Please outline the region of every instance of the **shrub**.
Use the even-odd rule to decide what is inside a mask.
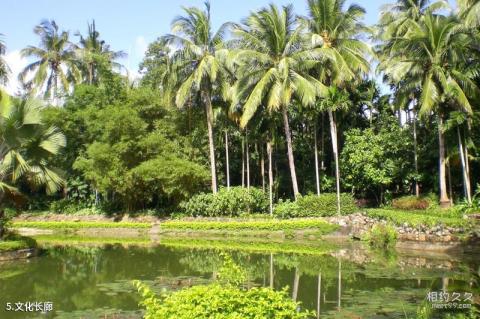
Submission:
[[[384,249],[393,248],[396,243],[398,235],[394,227],[388,224],[375,224],[365,236],[364,240],[365,240],[369,243],[371,247],[376,248],[380,248]]]
[[[396,225],[401,225],[406,224],[410,226],[417,227],[422,225],[431,226],[443,225],[450,227],[472,227],[471,222],[467,219],[463,219],[455,210],[443,212],[439,211],[428,212],[422,211],[407,211],[388,209],[370,209],[366,211],[369,217],[386,220]]]
[[[306,319],[313,315],[308,311],[299,310],[300,303],[294,301],[288,296],[287,289],[276,291],[270,288],[261,288],[257,287],[247,290],[239,288],[239,281],[244,279],[244,271],[233,263],[231,258],[225,258],[225,262],[222,271],[224,275],[220,276],[224,279],[233,275],[234,280],[223,285],[217,282],[209,285],[195,286],[158,297],[153,293],[149,287],[135,280],[134,284],[142,295],[141,305],[146,308],[145,319],[188,319],[192,318],[201,319],[215,318],[220,319],[251,319],[255,318],[272,319]]]
[[[297,204],[299,208],[297,217],[315,217],[332,216],[337,213],[337,197],[335,193],[326,193],[318,196],[316,195],[308,195],[301,197],[297,200]],[[354,198],[351,194],[344,193],[340,195],[341,211],[341,215],[346,215],[354,213],[357,209]]]
[[[289,200],[288,200],[283,201],[281,200],[275,205],[273,213],[276,217],[281,218],[288,218],[300,216],[299,207],[297,204],[297,202],[293,202]]]
[[[392,207],[397,209],[408,210],[426,210],[434,206],[435,202],[433,201],[435,200],[430,197],[418,197],[411,195],[413,196],[404,196],[393,200],[392,203]]]
[[[224,319],[232,319],[236,318],[249,319],[259,318],[266,319],[299,319],[308,318],[311,314],[306,311],[297,311],[298,303],[289,298],[287,290],[275,291],[270,288],[253,288],[249,290],[244,290],[231,286],[222,287],[220,284],[214,284],[203,286],[196,286],[173,293],[161,299],[157,298],[149,288],[141,284],[135,284],[142,295],[143,299],[140,304],[146,308],[145,319],[207,319],[211,318]]]
[[[2,238],[4,233],[4,229],[5,229],[7,225],[10,220],[9,216],[0,208],[0,239]]]
[[[52,201],[49,206],[49,210],[54,213],[59,214],[75,214],[80,211],[82,210],[91,208],[90,205],[82,202],[78,202],[74,200],[68,199],[59,199],[61,200]]]
[[[223,188],[216,194],[201,194],[193,196],[190,200],[183,202],[180,206],[187,216],[197,216],[216,217],[223,216],[234,217],[239,216],[244,213],[255,214],[263,214],[268,212],[268,207],[269,203],[266,194],[260,189],[251,187],[250,189],[239,187],[233,187],[229,189]]]

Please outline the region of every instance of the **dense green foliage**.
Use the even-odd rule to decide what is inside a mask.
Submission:
[[[377,224],[372,227],[365,235],[363,239],[368,242],[371,247],[381,249],[389,249],[394,248],[397,240],[398,235],[394,227],[388,224]]]
[[[273,212],[274,215],[278,218],[287,218],[294,217],[300,215],[300,209],[297,203],[298,202],[287,200],[284,201],[280,200],[275,206]]]
[[[456,212],[430,211],[406,211],[390,209],[368,209],[367,212],[368,216],[389,221],[396,225],[401,225],[405,224],[417,227],[423,225],[430,226],[443,225],[451,227],[461,227],[465,228],[470,226],[473,224],[464,218]]]
[[[239,216],[246,213],[251,214],[262,214],[268,212],[268,200],[265,193],[260,189],[251,187],[251,188],[234,187],[230,189],[223,188],[216,194],[208,193],[196,195],[180,205],[185,214],[189,216],[195,216],[218,217],[222,216],[231,217]]]
[[[51,202],[48,208],[49,212],[57,214],[64,214],[68,215],[72,214],[81,215],[92,215],[96,213],[100,213],[103,212],[87,201],[78,201],[71,199],[61,199]]]
[[[239,287],[246,280],[246,272],[232,261],[231,256],[223,255],[224,261],[222,266],[219,270],[219,281],[212,284],[195,286],[157,297],[149,287],[137,281],[133,283],[139,291],[142,297],[140,304],[146,309],[144,319],[181,319],[194,318],[205,319],[209,318],[228,319],[247,319],[251,318],[278,319],[294,319],[309,318],[310,312],[303,310],[299,310],[300,303],[294,301],[288,296],[287,289],[276,291],[271,288],[257,287],[246,290]]]
[[[299,208],[298,215],[293,217],[318,217],[331,216],[336,214],[336,194],[332,193],[324,193],[320,195],[309,195],[303,196],[297,200],[297,204]],[[347,215],[355,212],[357,209],[354,199],[352,195],[347,193],[342,193],[340,197],[341,207],[341,215]]]
[[[159,99],[152,90],[144,89],[118,93],[113,96],[107,94],[109,90],[118,87],[122,90],[126,89],[118,78],[105,87],[79,86],[63,110],[57,108],[47,110],[48,120],[63,128],[65,133],[79,144],[70,146],[67,150],[67,154],[61,160],[75,177],[79,175],[80,183],[72,178],[69,196],[75,201],[86,202],[101,201],[105,209],[140,209],[154,207],[173,208],[181,201],[204,189],[208,184],[208,172],[202,163],[201,159],[197,157],[191,145],[195,140],[182,135],[182,126],[181,121],[184,115],[162,108]],[[79,196],[79,189],[83,186],[81,181],[88,186],[87,193],[98,192],[97,199],[85,195]],[[110,98],[106,100],[97,99],[106,95]],[[82,140],[78,140],[79,131],[82,131]]]
[[[390,189],[392,185],[398,185],[402,188],[412,184],[413,178],[412,162],[410,159],[413,155],[411,151],[411,139],[408,132],[400,127],[397,119],[382,115],[375,126],[362,130],[355,128],[350,130],[345,133],[345,145],[342,151],[341,158],[341,165],[345,183],[355,190],[357,194],[361,194],[365,197],[373,195],[376,196],[377,202],[382,203],[385,189]]]
[[[410,196],[405,196],[397,198],[392,201],[392,206],[394,209],[405,210],[425,210],[432,207],[436,205],[436,202],[429,197],[417,197],[412,195]]]
[[[308,195],[300,197],[296,202],[284,201],[286,202],[280,202],[275,206],[274,213],[278,218],[306,217],[323,217],[337,215],[337,210],[336,193],[324,193],[320,195]],[[340,197],[341,201],[341,215],[347,215],[353,213],[357,210],[354,198],[351,194],[342,193]]]
[[[163,300],[156,299],[151,291],[146,286],[139,286],[143,299],[142,304],[146,309],[145,319],[183,319],[192,318],[205,319],[209,318],[230,319],[242,318],[243,319],[255,318],[288,319],[295,319],[308,318],[310,314],[304,311],[297,312],[298,303],[289,298],[287,291],[275,291],[270,288],[255,288],[245,291],[235,287],[229,286],[225,287],[217,284],[202,286],[196,286],[176,292],[166,296]]]
[[[15,208],[73,213],[152,211],[166,215],[183,210],[189,216],[235,216],[271,212],[280,217],[327,216],[335,213],[349,214],[353,208],[351,199],[340,195],[333,210],[330,194],[320,198],[300,194],[350,193],[363,204],[374,206],[388,205],[394,197],[438,193],[443,206],[450,206],[450,196],[457,203],[465,200],[465,209],[472,208],[472,198],[480,172],[478,164],[479,119],[478,22],[474,17],[478,7],[464,1],[457,3],[459,9],[449,15],[438,9],[444,5],[398,1],[388,10],[382,11],[379,22],[371,28],[364,24],[365,9],[339,0],[310,0],[306,6],[306,18],[297,16],[292,5],[281,6],[272,4],[252,12],[238,23],[225,22],[214,32],[210,3],[202,7],[184,7],[181,15],[173,19],[171,34],[158,34],[158,39],[151,43],[140,66],[141,79],[133,83],[118,71],[121,52],[112,50],[91,21],[86,34],[75,32],[76,40],[52,20],[41,21],[34,29],[40,44],[21,50],[30,63],[19,77],[27,94],[43,98],[46,105],[37,110],[43,121],[33,136],[45,136],[45,129],[55,128],[56,148],[49,147],[41,160],[25,150],[18,152],[25,163],[39,162],[45,165],[27,173],[23,164],[15,174],[9,173],[9,183],[23,194],[22,199],[9,197],[9,205]],[[394,200],[395,207],[416,209],[425,207],[423,200]],[[372,78],[374,65],[391,89],[389,94]],[[32,186],[32,182],[41,179],[53,196],[44,196],[44,187]],[[5,79],[6,65],[0,58],[0,78]],[[53,162],[59,167],[59,172],[46,165]],[[210,188],[214,194],[220,189],[218,196],[204,194]],[[5,53],[5,44],[0,42],[0,55]],[[8,99],[1,93],[0,106]],[[68,143],[61,142],[61,133]]]

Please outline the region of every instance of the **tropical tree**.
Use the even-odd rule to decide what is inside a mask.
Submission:
[[[308,24],[311,35],[312,45],[317,48],[326,59],[318,67],[313,74],[324,84],[333,88],[330,92],[332,96],[329,100],[335,100],[338,92],[338,88],[345,88],[350,84],[356,81],[369,72],[369,64],[367,57],[372,54],[370,47],[358,36],[367,29],[361,20],[366,12],[361,6],[351,5],[344,11],[345,0],[308,0],[308,19],[304,19]],[[337,126],[334,113],[339,106],[332,105],[326,111],[328,112],[333,152],[335,163],[337,202],[337,213],[340,214],[340,176],[338,156],[338,145]]]
[[[457,3],[459,11],[459,15],[462,19],[465,25],[478,28],[480,25],[480,0],[458,0]]]
[[[244,21],[243,25],[236,26],[233,31],[236,41],[236,45],[239,49],[236,55],[236,62],[238,66],[239,81],[235,84],[232,106],[243,105],[243,113],[240,123],[244,128],[257,111],[263,106],[271,113],[280,112],[282,116],[285,136],[287,144],[287,152],[294,196],[298,196],[299,192],[295,168],[292,141],[288,115],[288,108],[292,106],[294,98],[304,105],[313,105],[318,97],[326,89],[322,83],[307,73],[308,71],[319,58],[314,52],[305,49],[303,33],[304,29],[301,24],[297,23],[291,5],[280,8],[272,4],[270,6],[253,13]]]
[[[66,144],[64,135],[54,126],[45,126],[42,121],[41,112],[41,106],[37,101],[29,99],[11,102],[3,93],[0,105],[0,204],[6,195],[18,192],[14,186],[20,179],[24,179],[34,187],[45,186],[47,193],[55,193],[63,184],[63,180],[55,170],[50,165],[51,156],[56,155]],[[0,229],[0,237],[4,230]],[[4,224],[0,220],[0,225]]]
[[[399,111],[405,108],[408,114],[412,111],[412,116],[414,155],[414,162],[416,174],[414,189],[416,197],[420,196],[420,190],[418,178],[418,157],[417,134],[418,101],[421,93],[419,87],[420,79],[417,73],[412,73],[404,74],[400,79],[396,74],[396,69],[391,67],[388,51],[388,46],[398,38],[408,32],[411,21],[418,22],[422,19],[427,12],[435,13],[440,10],[449,8],[448,2],[441,0],[432,3],[426,0],[398,0],[396,3],[383,6],[380,15],[380,19],[377,28],[376,38],[381,42],[377,48],[377,52],[380,62],[378,70],[384,72],[384,80],[389,83],[394,93],[393,107]]]
[[[2,40],[3,34],[0,33],[0,83],[5,83],[8,79],[9,68],[2,56],[6,53],[6,49],[5,42]]]
[[[109,46],[105,41],[100,39],[100,33],[97,31],[94,19],[91,24],[88,24],[88,31],[85,38],[81,33],[77,32],[76,35],[80,37],[79,44],[76,49],[77,58],[80,65],[79,67],[82,72],[84,81],[90,84],[97,84],[101,75],[101,70],[106,70],[108,71],[114,68],[120,69],[122,65],[114,61],[127,55],[121,51],[112,51]]]
[[[212,95],[223,91],[225,98],[228,84],[223,75],[222,56],[227,53],[223,41],[226,30],[230,23],[223,24],[216,33],[212,33],[212,23],[210,13],[210,4],[206,1],[204,10],[195,7],[183,8],[186,15],[175,18],[172,23],[172,34],[165,35],[162,40],[178,49],[172,55],[172,64],[170,72],[171,80],[178,84],[175,99],[176,107],[183,107],[188,102],[199,100],[205,108],[209,143],[209,154],[211,170],[211,185],[213,193],[217,193],[217,185],[214,142],[213,123]]]
[[[40,46],[28,46],[21,51],[22,57],[32,57],[37,59],[35,61],[27,65],[19,75],[19,79],[26,87],[34,92],[43,92],[45,98],[51,98],[55,103],[60,95],[61,91],[68,92],[71,83],[79,82],[80,76],[80,72],[77,66],[74,51],[74,46],[69,40],[69,33],[65,31],[60,31],[58,26],[54,20],[44,20],[34,28],[34,33],[40,37]]]
[[[419,21],[427,11],[431,12],[435,12],[441,9],[449,8],[448,2],[443,0],[435,1],[432,4],[430,0],[397,0],[395,3],[383,5],[381,9],[379,22],[377,26],[379,30],[378,35],[385,40],[389,39],[393,36],[400,36],[408,31],[410,20]]]
[[[397,38],[391,44],[388,49],[390,72],[399,78],[409,74],[418,79],[421,94],[419,102],[421,116],[427,116],[433,113],[437,117],[439,152],[439,179],[440,203],[444,206],[450,206],[450,201],[447,194],[445,144],[444,133],[444,120],[449,111],[448,107],[451,105],[468,113],[472,113],[472,107],[469,100],[469,96],[476,96],[480,93],[478,88],[473,80],[474,72],[462,72],[461,68],[467,59],[470,43],[464,29],[459,27],[459,23],[453,16],[447,17],[428,12],[423,19],[418,22],[411,20],[408,32],[403,37]]]

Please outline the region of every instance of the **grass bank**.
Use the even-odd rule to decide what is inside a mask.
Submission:
[[[224,221],[184,221],[180,220],[168,221],[160,224],[160,230],[169,230],[208,231],[281,231],[315,230],[318,233],[327,234],[334,231],[339,227],[323,220],[317,219],[304,219],[300,220],[270,220]]]
[[[0,253],[2,252],[6,252],[19,250],[23,249],[32,248],[36,247],[37,245],[36,241],[34,239],[13,234],[9,234],[1,241],[0,242]]]
[[[130,229],[146,229],[151,228],[151,223],[133,222],[82,222],[60,221],[51,222],[49,221],[14,221],[9,226],[13,228],[26,228],[49,229],[90,229],[94,228],[101,229],[125,228]]]
[[[471,226],[472,220],[464,219],[462,215],[456,212],[451,211],[433,210],[415,210],[409,211],[394,209],[368,209],[366,212],[368,216],[388,221],[396,225],[401,225],[406,224],[415,227],[423,225],[431,227],[441,225],[449,227],[462,228],[467,228]]]

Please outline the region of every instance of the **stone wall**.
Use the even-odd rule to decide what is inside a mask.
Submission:
[[[33,257],[38,255],[38,249],[34,248],[27,248],[29,249],[24,249],[13,251],[1,252],[0,255],[0,262],[3,261],[18,259],[23,259]]]
[[[465,234],[466,229],[443,226],[436,226],[430,227],[425,225],[421,225],[416,227],[411,226],[406,223],[400,226],[394,226],[397,232],[400,240],[436,242],[448,242],[459,241],[462,234]],[[336,224],[343,228],[343,232],[354,238],[359,239],[376,224],[380,223],[384,224],[388,223],[384,220],[381,220],[369,217],[366,213],[357,213],[339,217],[338,216],[326,218],[330,222]]]

